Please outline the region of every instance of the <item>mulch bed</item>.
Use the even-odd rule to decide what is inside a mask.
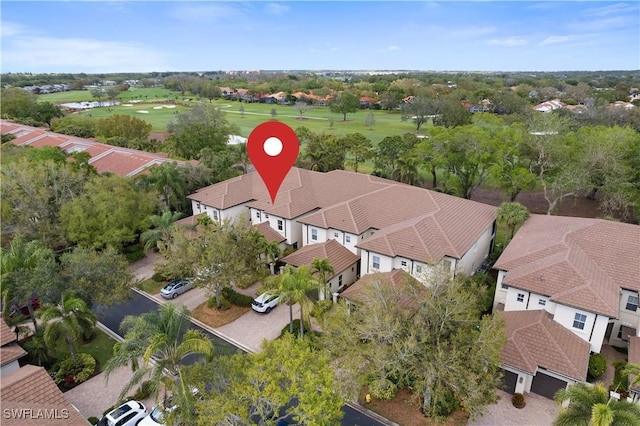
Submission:
[[[193,318],[195,318],[211,327],[216,328],[229,323],[235,320],[250,310],[248,307],[240,307],[233,305],[228,309],[222,311],[215,308],[208,308],[206,301],[193,310],[191,314]]]

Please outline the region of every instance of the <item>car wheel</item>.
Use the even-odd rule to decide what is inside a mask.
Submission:
[[[271,307],[267,307],[265,311],[266,315],[267,314],[273,309]]]
[[[179,295],[177,293],[173,293],[172,298],[174,299]]]

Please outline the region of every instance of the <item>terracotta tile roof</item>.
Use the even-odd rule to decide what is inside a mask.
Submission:
[[[523,225],[497,261],[493,268],[507,271],[504,284],[548,296],[552,301],[616,318],[619,311],[619,292],[621,288],[640,292],[640,226],[604,220],[542,215],[532,215]]]
[[[405,286],[414,292],[407,292],[398,302],[401,306],[409,308],[417,308],[420,300],[424,295],[426,288],[413,277],[402,269],[395,269],[389,272],[369,274],[365,275],[342,292],[341,296],[350,301],[358,303],[362,303],[367,297],[369,289],[375,282],[395,289],[399,289]]]
[[[0,318],[0,365],[5,365],[26,355],[26,351],[16,343],[16,335],[8,326],[4,320]]]
[[[10,374],[2,377],[0,388],[2,396],[2,409],[32,410],[26,419],[10,418],[3,417],[2,425],[40,425],[44,424],[51,425],[88,425],[87,421],[66,401],[63,394],[57,387],[44,368],[31,365],[26,365]],[[65,409],[68,414],[68,418],[62,418],[54,419],[48,418],[44,422],[42,417],[36,418],[37,414],[43,410],[58,410],[54,412],[60,417],[64,417]]]
[[[0,346],[5,346],[5,345],[13,343],[17,341],[15,333],[10,329],[3,318],[0,318]]]
[[[192,239],[197,237],[202,234],[202,228],[197,228],[196,226],[198,222],[198,217],[205,217],[207,213],[200,213],[197,215],[192,215],[178,220],[174,222],[175,227],[181,231],[186,237]]]
[[[281,243],[287,239],[279,233],[270,226],[268,222],[263,222],[257,225],[253,225],[257,231],[261,233],[269,243],[274,242]]]
[[[628,358],[628,362],[640,365],[640,336],[630,336],[629,339]],[[631,390],[633,390],[640,393],[640,384],[639,384]],[[629,375],[630,384],[634,380],[635,376],[633,375]]]
[[[335,240],[330,240],[323,243],[307,245],[289,255],[282,258],[281,261],[296,267],[304,265],[309,266],[314,259],[328,259],[335,272],[332,276],[326,279],[330,279],[337,275],[358,261],[359,257],[348,249],[343,246]]]
[[[187,162],[169,159],[165,153],[151,153],[137,150],[111,146],[89,139],[84,139],[51,132],[44,129],[21,125],[1,120],[2,133],[10,132],[18,136],[11,141],[14,145],[38,147],[49,146],[57,146],[69,153],[83,151],[88,152],[92,158],[89,163],[97,169],[98,173],[109,172],[122,176],[134,176],[143,172],[150,167],[166,162],[175,162],[182,165]]]
[[[586,380],[590,350],[590,344],[551,319],[550,314],[543,310],[534,311],[513,311],[504,313],[507,341],[501,352],[501,363],[532,374],[540,367],[580,381]]]

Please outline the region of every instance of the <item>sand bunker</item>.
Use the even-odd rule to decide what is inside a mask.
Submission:
[[[161,106],[157,106],[153,107],[153,109],[158,110],[164,108]]]
[[[129,107],[134,105],[132,104],[126,103],[128,104],[122,104],[122,106]]]
[[[146,110],[138,110],[137,113],[149,114],[148,113],[150,112]]]
[[[164,105],[164,107],[169,108],[174,108],[177,106],[173,105]]]

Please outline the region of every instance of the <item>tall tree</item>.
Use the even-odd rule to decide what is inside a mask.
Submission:
[[[356,95],[348,91],[344,91],[335,98],[329,105],[330,111],[336,113],[343,114],[343,121],[346,121],[346,117],[348,113],[353,113],[357,111],[359,107],[359,100]]]
[[[562,404],[568,401],[568,406],[561,408],[553,426],[587,425],[600,426],[633,425],[640,425],[640,405],[624,400],[617,400],[610,397],[607,389],[601,384],[594,385],[583,383],[577,383],[561,390],[554,396],[557,403]]]
[[[91,332],[95,326],[97,320],[95,316],[91,311],[83,300],[75,296],[71,293],[65,293],[62,296],[60,305],[49,306],[41,309],[38,314],[44,324],[44,340],[49,348],[55,348],[60,338],[64,337],[70,349],[71,354],[75,359],[76,353],[76,347],[84,335]]]
[[[149,250],[152,248],[157,248],[159,249],[162,244],[170,244],[173,236],[174,228],[174,223],[184,215],[179,212],[172,212],[169,210],[163,210],[162,215],[154,215],[150,217],[151,228],[140,235],[140,240],[144,245],[145,250]]]
[[[165,209],[170,209],[179,210],[182,200],[187,194],[184,180],[181,175],[177,163],[163,163],[150,169],[149,174],[140,175],[135,182],[144,188],[154,188],[161,196]]]
[[[66,288],[81,298],[91,307],[101,306],[106,307],[127,299],[134,280],[133,275],[128,268],[128,262],[117,250],[111,247],[98,251],[82,247],[76,247],[71,252],[63,254],[60,258],[61,272],[60,274]]]
[[[515,202],[503,202],[497,212],[497,220],[505,224],[507,228],[505,234],[503,247],[506,247],[508,240],[513,239],[516,227],[522,225],[528,218],[530,214],[528,209],[522,204]]]
[[[359,164],[373,157],[373,147],[371,141],[360,133],[356,133],[352,134],[348,134],[342,139],[347,151],[353,159],[349,161],[353,166],[356,173],[357,173]]]
[[[416,124],[416,132],[418,132],[423,125],[426,124],[429,118],[434,117],[439,114],[440,108],[439,103],[437,100],[421,96],[417,96],[411,101],[404,104],[403,109],[402,121],[411,120]]]
[[[246,355],[237,355],[211,364],[190,366],[185,369],[185,381],[198,388],[209,389],[197,403],[195,409],[199,421],[208,424],[270,424],[288,415],[298,424],[325,426],[339,424],[343,415],[342,408],[343,400],[336,388],[333,369],[326,354],[313,348],[310,342],[289,335],[271,342],[266,342],[260,352]]]
[[[168,123],[168,130],[172,135],[167,141],[168,147],[174,154],[182,158],[191,159],[198,159],[203,148],[208,148],[215,152],[226,151],[229,135],[239,134],[239,128],[229,123],[225,117],[224,112],[214,106],[202,103],[195,106],[189,110],[178,115],[176,120]]]
[[[333,267],[327,258],[321,259],[317,258],[313,259],[310,265],[312,274],[317,274],[319,278],[320,284],[324,287],[320,290],[326,293],[329,290],[327,284],[328,278],[336,272]]]
[[[164,304],[155,312],[146,313],[139,316],[128,316],[121,322],[121,329],[124,333],[124,341],[115,344],[113,357],[109,359],[105,366],[106,380],[117,369],[124,366],[130,365],[133,370],[130,380],[120,393],[119,399],[123,399],[129,392],[133,388],[147,377],[151,384],[151,388],[157,400],[161,383],[170,386],[178,379],[178,373],[181,363],[187,356],[194,355],[208,359],[213,356],[214,350],[212,341],[199,331],[189,329],[190,323],[190,313],[185,306],[180,307],[170,304]],[[166,385],[164,400],[166,402]]]
[[[85,247],[100,248],[107,246],[121,247],[126,243],[135,241],[139,232],[148,227],[147,220],[156,207],[157,201],[154,195],[136,190],[128,179],[113,175],[97,177],[87,184],[85,194],[65,204],[60,211],[60,219],[69,239]]]
[[[95,133],[101,137],[106,139],[114,137],[121,137],[129,140],[146,139],[152,128],[151,124],[139,118],[123,114],[115,114],[109,117],[99,119],[95,126]]]
[[[279,275],[275,281],[276,288],[272,290],[282,298],[280,299],[290,304],[290,316],[291,314],[291,305],[298,303],[300,306],[300,337],[304,337],[304,321],[308,321],[314,303],[313,299],[308,296],[310,292],[320,289],[322,285],[312,274],[309,268],[304,265],[296,269],[287,264],[282,274]]]
[[[391,178],[401,183],[405,183],[411,185],[417,185],[420,181],[419,169],[420,165],[420,160],[409,153],[397,158],[394,163],[394,168],[391,174]]]

